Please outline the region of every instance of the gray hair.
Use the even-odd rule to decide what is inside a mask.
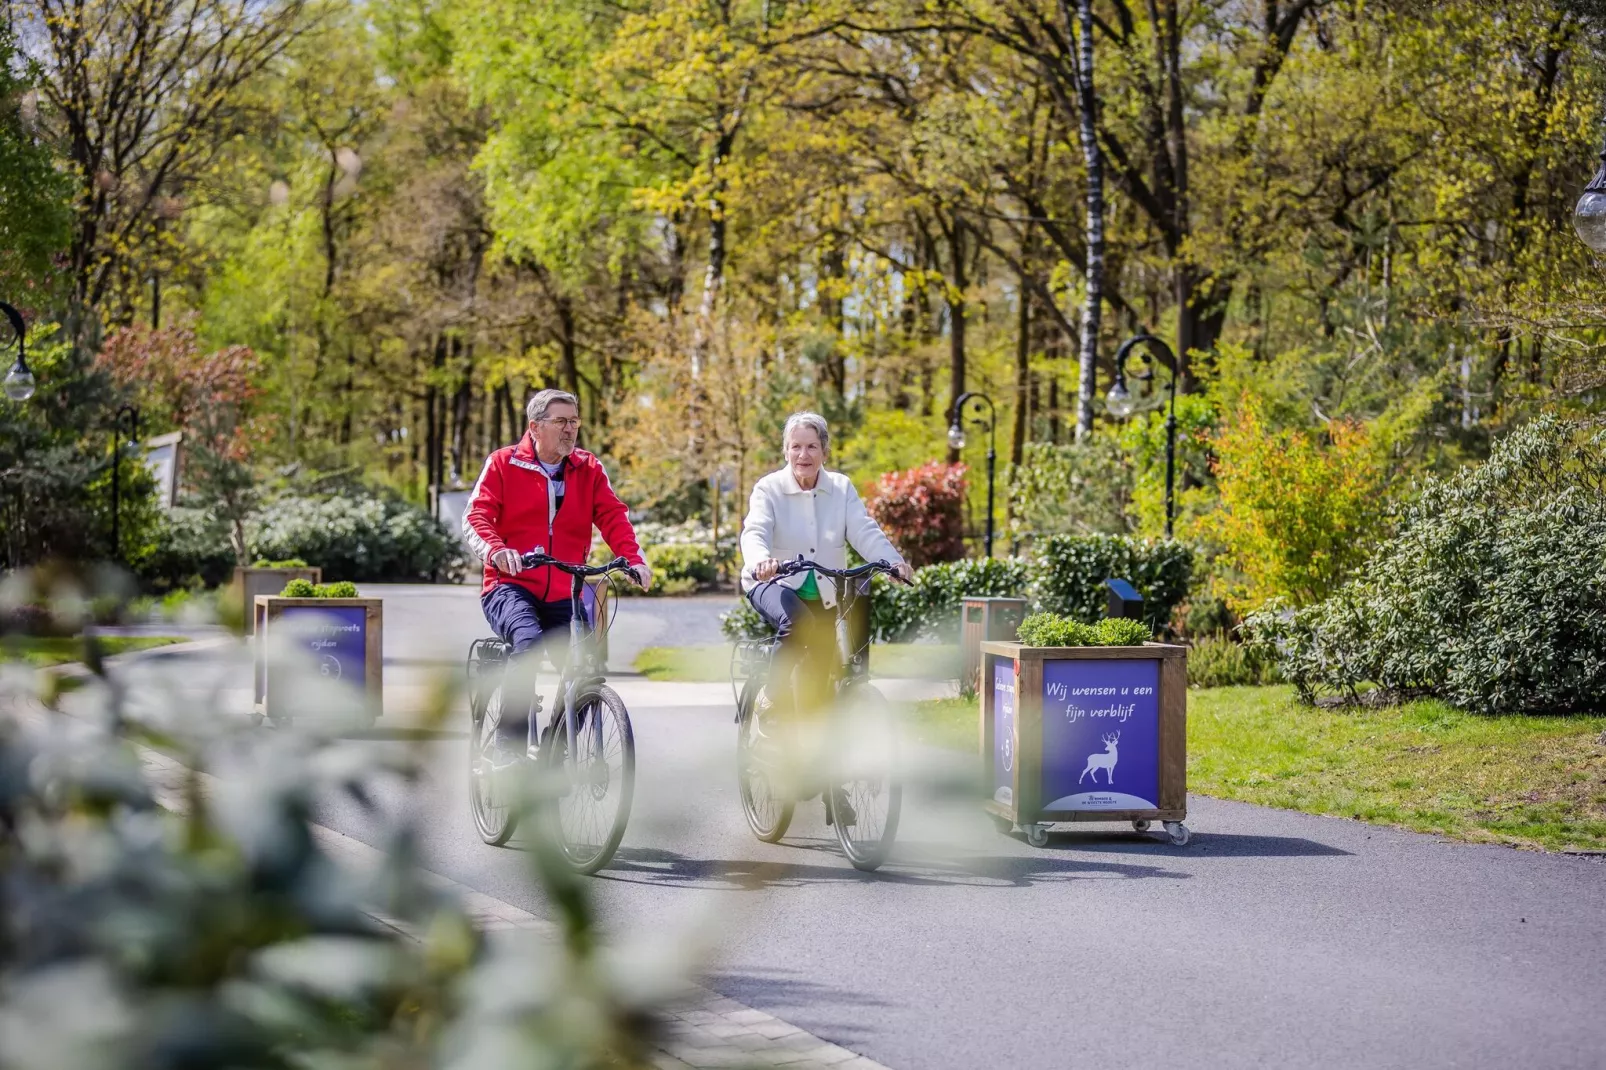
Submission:
[[[783,455],[789,439],[794,430],[805,428],[814,430],[820,442],[823,453],[829,453],[830,433],[825,419],[819,414],[812,412],[797,412],[788,417],[783,429]]]
[[[556,403],[567,403],[573,405],[578,412],[580,406],[577,397],[569,392],[553,388],[548,388],[537,392],[529,400],[526,411],[528,422],[535,422],[545,419],[551,406]]]

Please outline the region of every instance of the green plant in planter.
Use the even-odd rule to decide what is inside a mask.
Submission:
[[[1052,613],[1036,613],[1025,618],[1019,628],[1018,637],[1023,644],[1036,647],[1098,646],[1133,646],[1142,644],[1150,639],[1152,633],[1143,622],[1129,619],[1107,618],[1091,625],[1075,619]]]
[[[259,558],[253,562],[252,568],[305,568],[309,565],[304,559],[296,557],[280,560],[270,560],[263,558]]]
[[[341,581],[315,585],[303,578],[297,578],[288,582],[281,593],[281,597],[306,598],[356,598],[358,594],[355,584],[349,581]]]

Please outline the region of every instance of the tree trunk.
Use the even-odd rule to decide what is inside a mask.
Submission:
[[[956,214],[948,231],[951,274],[945,289],[945,299],[949,317],[950,393],[947,414],[950,421],[959,420],[961,415],[955,411],[955,404],[965,389],[966,373],[965,333],[967,312],[965,296],[966,286],[964,244],[964,223]],[[960,451],[950,447],[948,454],[949,464],[959,463]]]
[[[1094,32],[1092,0],[1077,0],[1080,43],[1077,86],[1080,106],[1080,138],[1087,175],[1085,300],[1081,322],[1076,437],[1079,442],[1092,431],[1097,377],[1097,354],[1100,329],[1105,265],[1103,158],[1097,135],[1096,97],[1094,79]]]
[[[1010,463],[1017,466],[1022,462],[1024,444],[1027,438],[1030,415],[1029,393],[1030,389],[1031,315],[1031,299],[1024,277],[1019,287],[1014,390],[1014,411],[1011,438]]]

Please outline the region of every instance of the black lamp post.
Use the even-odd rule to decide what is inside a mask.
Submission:
[[[0,302],[0,311],[5,315],[16,335],[18,351],[17,358],[4,380],[4,392],[12,401],[21,402],[28,400],[35,393],[36,381],[25,361],[25,337],[26,325],[19,311],[7,302]]]
[[[120,537],[120,449],[118,438],[125,414],[129,417],[130,432],[129,437],[130,443],[136,442],[138,435],[139,411],[134,405],[123,405],[115,413],[112,426],[113,447],[112,496],[112,532],[113,556],[115,560],[122,561]]]
[[[1170,348],[1161,338],[1143,332],[1126,340],[1118,349],[1114,359],[1115,381],[1106,398],[1107,409],[1118,418],[1126,418],[1136,409],[1135,399],[1127,387],[1126,359],[1131,349],[1141,344],[1164,354],[1170,370],[1169,409],[1166,428],[1165,538],[1173,538],[1174,508],[1174,480],[1176,424],[1175,410],[1178,376],[1177,358]],[[1146,352],[1141,355],[1146,367],[1142,372],[1134,373],[1133,378],[1140,381],[1153,380],[1153,358]]]
[[[996,457],[994,442],[996,412],[993,400],[980,392],[966,392],[961,394],[955,401],[951,411],[951,420],[948,436],[949,446],[955,450],[962,450],[965,445],[965,436],[963,428],[963,407],[972,400],[985,403],[989,411],[985,425],[988,432],[987,473],[988,482],[985,551],[987,559],[992,557],[994,538],[994,484]]]

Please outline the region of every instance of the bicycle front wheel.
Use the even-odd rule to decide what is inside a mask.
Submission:
[[[484,842],[493,846],[504,846],[517,828],[516,801],[510,797],[508,778],[515,772],[495,765],[498,726],[504,713],[505,682],[500,682],[485,696],[483,708],[474,709],[477,699],[471,695],[470,778],[471,811],[477,831]]]
[[[901,812],[902,785],[899,770],[899,729],[895,712],[879,692],[865,685],[846,690],[838,700],[832,742],[831,786],[827,790],[827,804],[840,847],[855,868],[871,872],[885,863],[895,840]]]
[[[613,690],[605,686],[576,698],[574,754],[570,754],[562,714],[555,719],[542,752],[547,787],[543,791],[546,829],[569,865],[580,874],[594,873],[612,860],[624,833],[632,806],[635,771],[635,751],[631,722],[625,705]]]
[[[794,810],[793,800],[781,787],[780,763],[783,757],[775,723],[765,724],[755,708],[760,687],[758,679],[754,678],[743,688],[738,713],[738,785],[743,812],[752,831],[759,840],[772,843],[780,840],[788,829]]]

